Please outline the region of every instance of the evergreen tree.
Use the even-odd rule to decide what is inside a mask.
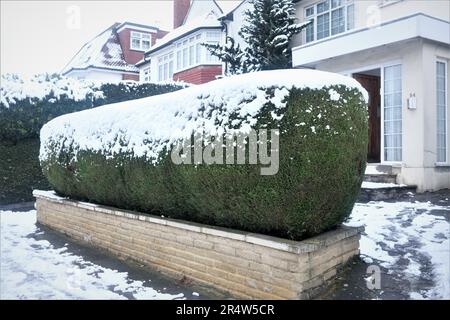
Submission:
[[[289,48],[289,42],[291,38],[305,28],[308,23],[296,24],[295,9],[291,0],[248,0],[253,5],[252,9],[245,12],[245,22],[238,33],[243,39],[247,46],[242,50],[239,46],[235,47],[235,41],[229,41],[233,38],[228,37],[227,45],[223,46],[217,45],[213,46],[209,45],[207,47],[211,54],[216,56],[229,66],[227,73],[232,74],[252,71],[291,68],[292,62],[291,50]]]
[[[236,45],[235,40],[227,35],[226,44],[222,46],[218,44],[213,45],[209,44],[203,44],[210,52],[214,56],[218,57],[221,61],[226,62],[227,69],[225,74],[238,74],[247,72],[246,66],[244,62],[244,53],[241,49],[239,44]]]

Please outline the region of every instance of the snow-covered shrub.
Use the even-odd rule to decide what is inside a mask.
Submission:
[[[46,124],[41,131],[40,163],[49,181],[58,193],[64,196],[170,217],[298,239],[316,234],[340,224],[349,214],[357,197],[365,167],[367,148],[367,127],[366,92],[355,80],[340,75],[310,70],[281,70],[252,73],[226,78],[168,94],[105,106],[59,117]],[[279,129],[279,170],[277,174],[265,176],[260,174],[260,166],[247,164],[207,165],[173,164],[170,152],[180,140],[191,137],[197,132],[206,132],[213,135],[234,132],[247,132],[251,129]]]
[[[174,91],[184,87],[178,84],[167,84],[139,83],[131,81],[114,83],[104,83],[63,77],[56,74],[48,74],[38,75],[29,79],[23,79],[15,75],[8,74],[1,77],[0,101],[0,141],[17,141],[28,138],[37,137],[43,124],[60,115],[90,108],[105,104],[140,98]]]

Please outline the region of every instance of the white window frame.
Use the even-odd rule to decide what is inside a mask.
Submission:
[[[170,81],[173,80],[173,75],[175,71],[174,68],[174,64],[175,60],[174,57],[174,53],[175,52],[171,51],[161,55],[157,58],[157,72],[158,82]]]
[[[438,130],[437,123],[437,96],[438,92],[437,91],[437,63],[444,63],[444,78],[445,84],[444,88],[445,90],[444,99],[445,121],[445,139],[446,137],[445,146],[445,154],[444,152],[445,157],[444,161],[436,161],[436,164],[440,165],[449,163],[449,139],[448,134],[449,130],[448,125],[448,60],[438,58],[435,63],[436,71],[436,77],[435,75],[436,83],[436,140],[437,138],[437,128]],[[437,139],[436,142],[436,160],[438,155],[437,148]]]
[[[313,39],[307,42],[307,31],[304,32],[303,41],[304,44],[308,44],[311,43],[339,35],[354,29],[355,27],[355,4],[354,0],[342,0],[342,4],[332,9],[332,0],[322,0],[315,3],[304,8],[303,12],[304,16],[304,21],[307,21],[313,19],[313,23],[309,25],[313,28]],[[344,31],[332,34],[332,12],[333,12],[342,8],[344,12]],[[317,24],[318,16],[323,16],[321,15],[328,14],[328,35],[317,40],[317,30],[318,32]],[[320,13],[317,13],[317,6],[328,1],[328,10],[324,11]],[[349,23],[348,8],[353,5],[353,18],[352,16],[353,26],[349,27],[348,21]],[[311,14],[307,16],[307,10],[313,9]]]
[[[385,67],[393,66],[398,65],[402,65],[403,69],[403,62],[400,58],[400,60],[395,60],[389,61],[385,63],[379,64],[368,65],[364,67],[345,70],[339,73],[350,77],[354,74],[369,70],[380,69],[380,163],[386,165],[400,166],[403,161],[404,157],[404,146],[402,143],[402,161],[386,161],[384,157],[384,151],[385,147],[384,134],[385,129],[384,126],[384,81],[385,77],[384,72]],[[403,89],[404,75],[402,72],[402,129],[403,129],[404,117],[403,104],[404,100],[403,96],[404,94]],[[404,134],[403,130],[402,131],[402,142],[404,142]]]
[[[130,48],[131,50],[142,51],[146,51],[150,49],[151,47],[152,37],[150,33],[146,33],[134,31],[130,31]],[[139,46],[137,46],[137,47],[133,45],[133,39],[136,40],[136,38],[139,42]],[[144,48],[142,44],[146,41],[150,43],[149,44],[148,48]]]
[[[221,65],[221,63],[217,57],[211,56],[209,52],[201,43],[207,43],[212,44],[221,43],[222,39],[222,32],[219,30],[212,29],[214,30],[204,30],[189,35],[181,39],[174,44],[175,56],[176,60],[174,65],[175,67],[174,72],[177,73],[201,65]],[[215,33],[217,36],[213,39],[209,39],[207,36],[209,32]]]
[[[381,142],[381,152],[380,156],[381,158],[381,162],[385,164],[399,164],[403,162],[404,156],[404,100],[403,96],[404,94],[403,86],[404,78],[404,66],[402,62],[395,62],[386,64],[381,67],[381,78],[380,89],[381,107],[381,133],[382,137]],[[400,135],[401,139],[401,149],[400,160],[386,160],[385,153],[386,140],[385,139],[385,80],[386,78],[385,73],[385,69],[389,67],[394,67],[396,66],[400,66],[401,78],[400,88],[401,88],[400,108],[401,112],[401,131]]]
[[[144,67],[142,72],[143,76],[143,81],[148,82],[152,81],[151,80],[151,68],[149,65],[148,67]]]

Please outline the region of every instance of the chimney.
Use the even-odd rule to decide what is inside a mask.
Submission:
[[[190,0],[173,0],[174,6],[173,15],[174,29],[177,28],[182,25],[190,6]]]

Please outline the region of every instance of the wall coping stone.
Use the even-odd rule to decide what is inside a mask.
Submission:
[[[91,203],[73,200],[59,196],[53,191],[34,190],[32,195],[38,199],[42,198],[54,203],[57,203],[112,215],[124,217],[130,219],[145,221],[208,235],[212,235],[216,236],[245,242],[278,250],[293,253],[307,253],[316,251],[339,241],[356,235],[363,231],[364,227],[351,227],[341,226],[335,229],[307,239],[299,241],[292,240],[227,228],[213,226],[181,220],[168,218],[147,214]]]

